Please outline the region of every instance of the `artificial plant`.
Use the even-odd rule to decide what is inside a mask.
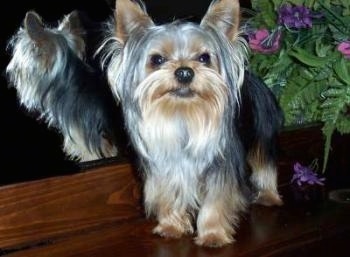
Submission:
[[[270,87],[277,97],[285,115],[285,125],[289,125],[322,122],[323,126],[322,130],[325,137],[323,172],[326,168],[333,133],[338,130],[341,134],[350,132],[350,0],[326,0],[322,1],[310,0],[252,0],[252,15],[247,21],[246,29],[249,45],[251,49],[250,62],[251,67],[266,83]]]

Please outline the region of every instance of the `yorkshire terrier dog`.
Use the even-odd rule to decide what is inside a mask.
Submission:
[[[102,42],[97,54],[106,70],[110,88],[100,87],[96,74],[84,60],[84,33],[79,25],[79,19],[75,13],[66,16],[56,29],[46,26],[35,12],[28,12],[23,26],[10,42],[13,52],[13,57],[7,68],[9,79],[17,90],[21,102],[28,110],[36,111],[52,126],[58,129],[64,136],[64,149],[67,154],[83,161],[116,155],[115,116],[116,101],[121,103],[126,129],[140,161],[144,176],[144,202],[146,214],[155,216],[158,222],[153,232],[163,237],[178,238],[187,234],[196,234],[195,241],[200,246],[219,247],[233,242],[240,216],[251,202],[269,206],[282,204],[277,188],[275,141],[283,120],[282,113],[274,96],[262,81],[248,71],[246,42],[240,30],[240,8],[238,0],[214,0],[199,24],[181,21],[158,25],[154,24],[141,1],[116,0],[114,20],[109,23],[107,38]]]
[[[246,42],[240,32],[240,8],[238,0],[214,0],[199,24],[179,21],[156,26],[147,13],[143,2],[127,0],[116,0],[115,18],[111,25],[110,34],[102,45],[102,64],[106,69],[111,89],[122,106],[126,125],[131,141],[139,156],[144,173],[144,201],[146,213],[157,218],[158,223],[153,232],[163,237],[178,238],[185,234],[193,234],[196,229],[195,241],[198,245],[217,247],[231,243],[241,214],[252,200],[263,205],[282,205],[277,189],[277,177],[275,159],[275,140],[283,119],[275,98],[262,82],[247,71],[247,51]],[[250,198],[251,187],[255,193],[254,199]]]
[[[12,51],[12,58],[6,70],[10,83],[15,86],[21,103],[31,112],[35,112],[52,127],[57,129],[64,137],[64,152],[73,159],[84,161],[94,160],[103,157],[111,157],[117,155],[117,149],[115,143],[115,123],[112,118],[116,104],[108,86],[103,87],[100,78],[94,69],[85,62],[85,32],[81,25],[79,14],[75,11],[64,17],[57,27],[52,28],[44,24],[40,16],[33,11],[26,14],[23,25],[9,42],[9,47]]]

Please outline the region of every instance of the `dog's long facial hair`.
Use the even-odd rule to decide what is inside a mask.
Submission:
[[[84,60],[85,46],[83,29],[77,12],[73,12],[66,16],[56,27],[52,28],[44,24],[41,18],[37,13],[31,11],[26,14],[23,25],[13,37],[9,43],[9,47],[12,51],[12,58],[7,67],[7,74],[10,82],[15,86],[21,103],[31,112],[36,112],[52,127],[56,128],[64,136],[64,150],[70,157],[83,161],[88,161],[98,159],[102,157],[111,157],[117,154],[115,142],[115,122],[113,121],[116,107],[113,97],[108,87],[104,86],[99,76]]]
[[[239,34],[239,2],[235,0],[219,0],[212,3],[200,24],[176,22],[159,26],[155,25],[146,12],[143,3],[127,0],[116,0],[115,25],[111,29],[112,34],[103,45],[105,55],[103,64],[107,66],[108,79],[114,93],[122,102],[127,128],[134,146],[139,154],[145,174],[144,196],[145,207],[147,215],[155,215],[159,224],[154,228],[154,232],[164,237],[178,238],[184,234],[192,234],[196,230],[196,244],[215,247],[233,242],[235,231],[240,215],[245,209],[249,201],[247,182],[246,160],[253,171],[251,181],[257,192],[256,202],[267,205],[282,204],[277,191],[276,171],[271,143],[279,123],[278,110],[262,83],[252,80],[257,91],[248,89],[244,91],[247,101],[241,99],[242,87],[250,84],[245,79],[246,50],[244,41]],[[252,119],[249,140],[242,141],[239,129],[247,128],[241,105],[247,106],[252,113],[260,117]],[[265,117],[271,116],[272,124],[264,128]],[[256,103],[261,100],[269,100],[267,105]],[[260,92],[265,93],[258,98]]]

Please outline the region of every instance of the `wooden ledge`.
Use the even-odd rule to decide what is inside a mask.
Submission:
[[[130,165],[126,164],[120,165],[103,167],[73,175],[46,179],[7,186],[0,188],[0,248],[12,248],[18,245],[26,245],[62,235],[77,233],[122,220],[142,217],[139,186],[134,177]]]
[[[269,208],[254,205],[242,218],[237,232],[235,244],[219,249],[208,249],[196,246],[192,237],[185,237],[178,240],[166,240],[152,234],[151,230],[155,224],[153,220],[144,218],[141,200],[140,185],[132,165],[125,163],[109,163],[105,166],[90,166],[89,170],[76,174],[50,178],[0,187],[0,256],[23,257],[60,257],[77,256],[81,257],[150,256],[223,256],[242,256],[246,257],[257,256],[299,256],[328,256],[331,250],[333,256],[348,256],[348,246],[350,242],[350,205],[337,203],[327,199],[327,191],[333,189],[333,185],[322,188],[320,198],[306,202],[297,202],[289,183],[291,175],[291,165],[297,160],[303,162],[314,158],[315,152],[322,153],[322,135],[312,130],[307,130],[303,132],[290,132],[289,137],[286,133],[280,138],[281,148],[279,160],[280,175],[280,187],[285,203],[283,207]],[[342,138],[337,144],[336,151],[332,152],[330,165],[336,169],[338,180],[327,177],[328,181],[337,181],[341,180],[342,169],[348,172],[349,162],[347,148],[349,141]]]

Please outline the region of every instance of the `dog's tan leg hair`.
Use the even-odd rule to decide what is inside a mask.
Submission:
[[[283,204],[277,189],[277,168],[275,164],[271,162],[267,161],[266,156],[262,148],[258,145],[256,145],[249,154],[248,158],[248,162],[252,169],[251,181],[258,191],[258,194],[254,202],[266,206],[271,206],[275,205],[279,206]]]
[[[220,247],[224,245],[232,243],[235,241],[233,237],[235,233],[235,228],[238,224],[240,212],[245,209],[245,200],[237,188],[226,185],[222,186],[210,184],[206,186],[208,190],[198,215],[197,220],[197,236],[195,240],[196,244],[209,247]]]
[[[163,237],[172,238],[178,238],[185,234],[193,234],[192,219],[191,214],[187,210],[185,205],[180,207],[174,205],[176,197],[176,190],[171,191],[174,193],[169,193],[169,190],[167,190],[167,181],[160,181],[160,179],[155,176],[149,176],[146,181],[145,186],[145,203],[146,211],[148,215],[154,214],[157,218],[158,224],[153,230],[153,233],[157,234]]]

